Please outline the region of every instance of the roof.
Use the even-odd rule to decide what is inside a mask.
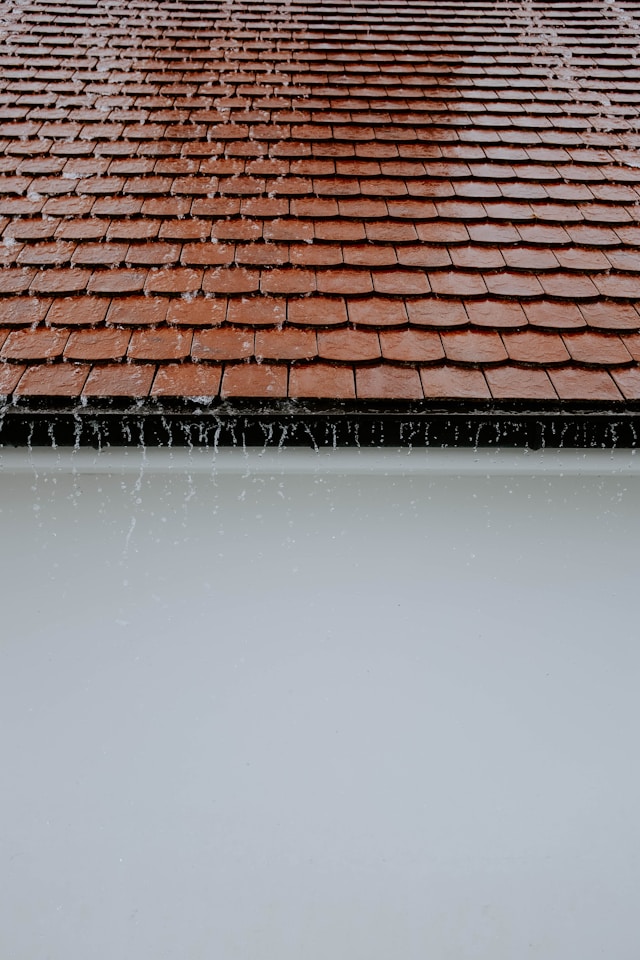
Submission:
[[[0,390],[21,411],[57,398],[91,405],[116,398],[146,398],[149,404],[193,397],[264,411],[292,401],[298,413],[327,403],[352,412],[409,408],[418,417],[433,411],[588,411],[634,417],[640,400],[640,83],[640,3],[371,1],[293,2],[162,0],[10,0],[2,7],[0,122],[1,163]]]

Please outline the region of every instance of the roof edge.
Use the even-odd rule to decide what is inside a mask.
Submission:
[[[80,402],[58,397],[22,397],[0,406],[0,446],[33,447],[191,447],[239,446],[244,447],[410,447],[609,448],[637,448],[640,444],[640,404],[565,403],[515,401],[511,403],[490,401],[376,402],[217,401],[208,398],[150,399],[115,398]]]

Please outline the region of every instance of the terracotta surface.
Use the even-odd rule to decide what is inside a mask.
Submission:
[[[629,401],[640,395],[640,217],[640,3],[407,2],[217,3],[111,2],[107,5],[28,0],[2,4],[0,131],[0,391],[25,395],[286,397],[358,399],[487,399]]]

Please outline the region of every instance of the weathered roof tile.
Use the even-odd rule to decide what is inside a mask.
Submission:
[[[295,398],[333,399],[348,400],[356,399],[354,373],[352,366],[338,366],[327,363],[317,363],[315,364],[297,364],[291,368],[289,384],[289,395]]]
[[[16,395],[25,396],[78,396],[81,392],[90,370],[89,364],[84,364],[61,363],[59,364],[36,364],[19,368],[25,371],[14,389]]]
[[[151,388],[151,395],[156,396],[210,397],[218,395],[223,368],[214,364],[180,363],[170,363],[159,366]]]
[[[155,372],[155,365],[151,364],[137,365],[127,363],[117,364],[94,365],[85,383],[82,392],[87,396],[144,397],[148,395]],[[66,369],[71,365],[64,365],[61,369]]]

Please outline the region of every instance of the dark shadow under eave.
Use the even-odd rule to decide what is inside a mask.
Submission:
[[[22,398],[0,407],[0,446],[29,447],[86,447],[91,448],[145,446],[154,447],[305,447],[323,449],[335,447],[446,447],[571,448],[637,448],[640,444],[640,403],[594,403],[462,401],[413,402],[259,401],[252,400],[222,401],[205,398],[148,399],[108,398],[82,403],[57,397]]]

